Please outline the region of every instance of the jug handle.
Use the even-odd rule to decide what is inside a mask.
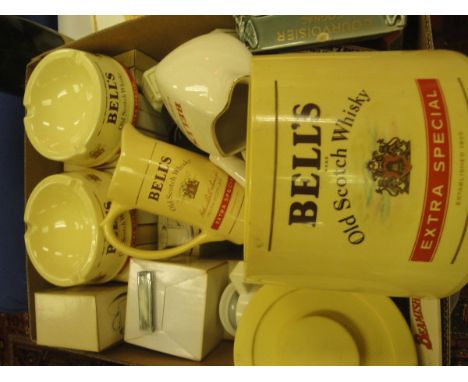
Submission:
[[[176,247],[159,250],[145,250],[132,247],[120,241],[117,237],[114,231],[113,226],[115,219],[120,216],[120,215],[133,209],[133,208],[126,207],[115,202],[112,202],[110,209],[108,213],[101,223],[106,240],[115,248],[119,251],[128,256],[148,260],[156,260],[163,259],[175,256],[189,250],[195,246],[207,242],[219,241],[223,238],[219,238],[202,231],[195,237],[186,243],[183,244]]]

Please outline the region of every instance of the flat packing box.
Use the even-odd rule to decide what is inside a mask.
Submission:
[[[125,284],[112,283],[100,286],[57,288],[35,293],[36,315],[37,343],[41,345],[91,351],[101,351],[123,340],[125,319],[127,288]]]
[[[90,35],[66,45],[67,47],[114,56],[135,49],[158,61],[178,46],[187,41],[197,36],[208,33],[217,28],[230,29],[235,29],[233,16],[146,16],[134,20],[128,21]],[[232,341],[224,341],[201,362],[192,361],[149,350],[124,343],[99,353],[88,353],[101,359],[126,365],[233,365],[233,346]],[[36,152],[26,138],[24,145],[25,169],[24,173],[25,201],[35,186],[45,177],[63,171],[63,164],[45,159]],[[51,288],[50,284],[40,277],[27,258],[27,272],[30,332],[32,340],[36,341],[35,293]],[[432,42],[429,17],[416,17],[411,40],[411,48],[432,48]],[[26,76],[30,73],[41,57],[35,57],[27,67]]]

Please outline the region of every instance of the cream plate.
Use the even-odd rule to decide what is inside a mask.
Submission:
[[[234,347],[234,361],[236,365],[402,365],[417,365],[417,358],[414,344],[408,327],[401,313],[389,298],[381,296],[294,288],[268,285],[261,288],[251,301],[238,324]]]

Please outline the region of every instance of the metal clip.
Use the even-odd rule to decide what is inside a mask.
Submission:
[[[258,38],[257,33],[253,24],[249,17],[238,15],[240,16],[234,16],[236,27],[236,31],[238,35],[240,40],[244,42],[246,45],[252,49],[256,48],[258,44]]]
[[[407,25],[406,24],[406,16],[400,15],[385,15],[385,23],[390,26],[399,26],[399,27]]]
[[[153,287],[154,275],[152,271],[141,271],[137,273],[138,300],[139,316],[139,326],[140,330],[146,332],[150,333],[155,331],[154,308]]]

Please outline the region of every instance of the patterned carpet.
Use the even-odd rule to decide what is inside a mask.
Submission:
[[[7,365],[12,364],[10,357],[11,352],[10,345],[9,336],[21,336],[29,339],[29,322],[27,313],[20,313],[14,314],[0,313],[0,365]]]
[[[451,365],[462,366],[468,366],[468,286],[465,287],[460,294],[460,298],[456,307],[451,316]]]

